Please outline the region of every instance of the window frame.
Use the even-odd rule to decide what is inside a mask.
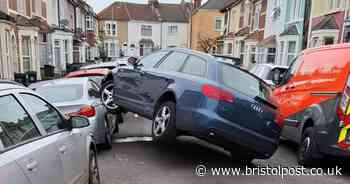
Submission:
[[[62,119],[63,123],[67,123],[67,119],[63,116],[59,110],[46,100],[43,98],[33,93],[28,92],[24,91],[19,91],[21,92],[17,92],[16,94],[20,100],[23,105],[24,106],[28,108],[28,110],[27,110],[31,116],[35,121],[37,125],[37,127],[40,127],[43,132],[44,137],[50,136],[53,135],[67,131],[67,128],[60,129],[49,133],[46,131],[41,122],[34,112],[31,109],[28,103],[27,102],[21,95],[30,95],[35,97],[39,99],[47,104],[58,113],[59,117]]]
[[[208,68],[208,61],[205,59],[199,56],[192,54],[186,54],[188,55],[181,67],[179,71],[181,73],[192,76],[197,77],[207,78],[208,76],[208,72],[209,74],[208,70],[209,66]],[[187,63],[190,58],[190,57],[194,57],[198,58],[203,61],[205,62],[205,73],[202,75],[196,75],[184,72],[184,69],[187,64]]]
[[[223,21],[224,23],[223,18],[222,16],[217,16],[215,17],[214,18],[214,30],[217,32],[221,32],[223,29]],[[220,21],[221,22],[220,27],[221,28],[217,28],[217,21]]]
[[[143,37],[152,37],[153,35],[153,26],[151,25],[141,25],[140,28],[140,35]],[[150,31],[150,34],[144,34],[149,32],[146,31]]]
[[[8,96],[12,96],[18,104],[18,105],[22,107],[24,112],[25,112],[33,123],[39,134],[39,136],[34,138],[30,139],[24,141],[10,146],[2,149],[0,149],[0,154],[7,152],[16,148],[30,143],[41,139],[47,137],[47,134],[45,134],[46,132],[41,125],[33,115],[31,111],[29,109],[28,111],[28,106],[18,94],[18,92],[14,91],[16,92],[0,92],[0,98],[3,97]]]

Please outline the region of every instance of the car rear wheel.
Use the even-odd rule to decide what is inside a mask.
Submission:
[[[300,165],[307,166],[314,166],[317,162],[318,160],[317,155],[319,155],[317,148],[317,147],[314,136],[314,129],[311,127],[306,129],[305,130],[303,134],[301,142],[298,149],[298,162]]]
[[[90,150],[89,165],[89,184],[99,184],[101,183],[100,179],[100,175],[98,165],[96,152],[94,150]]]
[[[113,97],[114,85],[113,81],[108,81],[102,85],[101,92],[101,100],[103,104],[107,109],[108,111],[112,113],[116,113],[119,107],[119,106],[114,103]]]
[[[170,101],[169,101],[160,105],[158,109],[157,109],[153,119],[152,130],[152,135],[155,142],[164,143],[171,143],[175,142],[176,138],[176,131],[175,114],[176,116],[175,107],[175,103]]]

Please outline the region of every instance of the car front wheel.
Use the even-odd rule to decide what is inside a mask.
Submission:
[[[101,183],[100,179],[100,175],[98,165],[96,152],[94,150],[90,150],[89,165],[89,184],[99,184]]]
[[[101,96],[101,100],[103,104],[107,109],[110,112],[115,114],[118,109],[118,105],[115,104],[113,98],[114,85],[113,81],[109,81],[102,85]]]
[[[317,163],[318,159],[319,158],[317,158],[319,154],[317,148],[317,147],[314,136],[314,129],[311,127],[306,129],[305,130],[303,134],[301,142],[299,146],[298,153],[298,162],[300,165],[309,166],[313,166]]]
[[[176,136],[176,131],[175,114],[176,116],[175,107],[175,103],[170,101],[167,102],[163,103],[162,103],[156,111],[155,115],[154,115],[152,127],[152,132],[153,138],[155,142],[164,143],[171,143],[175,142]]]

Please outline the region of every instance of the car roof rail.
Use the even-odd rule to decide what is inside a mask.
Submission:
[[[14,81],[8,80],[4,80],[0,79],[0,84],[9,84],[16,85],[24,87],[24,85],[20,83]]]

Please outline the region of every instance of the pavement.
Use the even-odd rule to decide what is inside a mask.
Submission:
[[[267,160],[255,160],[247,166],[232,162],[230,158],[230,154],[221,148],[217,147],[206,142],[192,137],[179,137],[177,143],[171,146],[160,146],[153,143],[150,138],[151,132],[151,122],[140,117],[136,117],[132,114],[127,114],[125,118],[125,123],[120,126],[120,133],[115,135],[114,144],[112,149],[99,152],[99,165],[103,184],[229,184],[233,183],[262,184],[336,184],[350,184],[350,167],[346,167],[346,163],[338,166],[341,170],[342,176],[285,176],[283,177],[279,176],[215,176],[210,175],[211,168],[239,168],[243,170],[248,168],[267,167],[279,167],[293,168],[298,166],[296,158],[296,145],[286,141],[281,141],[281,145],[273,157]],[[199,165],[205,165],[208,171],[205,176],[198,176],[194,169]],[[336,167],[336,165],[327,163],[327,167]],[[324,168],[320,170],[326,172],[328,168]],[[310,172],[309,168],[306,172]]]

